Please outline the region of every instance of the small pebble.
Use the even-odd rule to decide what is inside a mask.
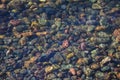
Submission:
[[[58,80],[120,80],[120,75],[119,71],[120,63],[120,34],[120,8],[119,4],[120,4],[119,0],[0,0],[0,80]]]

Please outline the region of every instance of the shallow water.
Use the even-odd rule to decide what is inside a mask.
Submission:
[[[118,80],[120,79],[120,13],[119,15],[120,9],[120,0],[1,0],[0,3],[0,80],[109,80],[113,79]]]

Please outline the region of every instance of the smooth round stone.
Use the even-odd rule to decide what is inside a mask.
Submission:
[[[73,76],[71,77],[73,80],[77,80],[77,76]]]
[[[60,62],[64,60],[61,54],[57,53],[56,54],[54,57],[56,60],[56,61]]]
[[[102,78],[104,77],[104,73],[99,71],[98,70],[95,74],[96,77],[101,79]]]
[[[109,71],[110,70],[110,66],[105,66],[101,68],[101,71],[105,72],[103,71]]]
[[[28,27],[24,25],[19,25],[16,27],[16,31],[19,32],[23,32],[25,29],[26,31]]]
[[[24,75],[27,73],[27,70],[25,69],[23,69],[19,72]]]
[[[62,78],[64,74],[61,72],[60,71],[57,75],[57,77]]]
[[[66,5],[61,5],[61,9],[66,9]]]
[[[31,80],[36,80],[36,78],[34,77],[32,77]]]
[[[47,79],[51,80],[57,77],[56,76],[56,75],[51,73],[47,75]]]
[[[12,38],[5,38],[4,41],[5,44],[8,45],[11,43],[12,43]]]
[[[85,80],[85,75],[84,73],[81,77],[82,80]]]
[[[45,13],[49,15],[53,15],[57,12],[56,11],[55,9],[50,7],[46,7],[45,9]]]
[[[103,27],[108,28],[109,26],[110,25],[111,25],[109,22],[107,17],[101,17],[99,21],[100,25],[105,26]]]

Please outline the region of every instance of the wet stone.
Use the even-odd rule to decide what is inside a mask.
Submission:
[[[8,27],[6,26],[1,26],[0,24],[0,34],[6,34],[6,33],[8,29]]]
[[[28,27],[24,25],[19,25],[17,26],[16,27],[16,31],[19,32],[23,32],[25,29],[26,31]]]
[[[84,72],[86,76],[90,76],[95,72],[93,70],[88,67],[86,67],[85,69],[84,67]]]
[[[63,78],[63,80],[70,80],[70,78]]]
[[[57,54],[53,56],[55,57],[51,58],[55,61],[52,62],[58,62],[56,63],[61,62],[64,60],[64,59],[62,55],[60,54],[62,53],[55,53]]]
[[[92,5],[92,8],[95,9],[102,9],[102,7],[98,4],[96,3]]]
[[[72,76],[71,79],[76,80],[77,78],[77,76]]]
[[[101,71],[104,71],[102,72],[106,71],[110,71],[110,66],[105,66],[101,68]]]
[[[99,78],[103,79],[104,75],[104,73],[103,72],[97,71],[97,73],[95,73],[95,77],[98,78]]]
[[[4,38],[4,42],[7,46],[8,45],[12,43],[12,39],[10,38]]]
[[[4,9],[0,9],[0,17],[2,17],[9,16],[10,15],[8,11]]]
[[[0,39],[0,45],[4,45],[4,40],[2,39]]]
[[[100,80],[119,80],[120,76],[119,70],[120,48],[119,41],[120,43],[120,25],[119,27],[120,21],[120,16],[119,12],[120,7],[119,4],[119,0],[62,0],[0,0],[0,80],[17,80],[15,79],[22,80]]]
[[[49,80],[56,78],[56,75],[51,73],[47,75],[47,79],[51,79]]]
[[[93,3],[97,1],[98,0],[88,0],[91,1]]]
[[[61,9],[64,9],[62,10],[66,9],[66,5],[61,5]]]
[[[61,78],[53,78],[55,79],[51,79],[54,80],[61,80]]]
[[[56,10],[55,9],[50,7],[46,7],[45,10],[46,14],[50,16],[55,14],[56,12]]]

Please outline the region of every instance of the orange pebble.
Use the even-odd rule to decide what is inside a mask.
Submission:
[[[77,74],[76,73],[75,69],[74,68],[70,68],[69,72],[73,75]]]
[[[120,29],[115,29],[113,33],[114,36],[116,36],[120,35]]]
[[[25,37],[32,36],[34,34],[31,32],[25,32],[21,34],[21,35]]]
[[[120,73],[117,73],[117,78],[120,79]]]
[[[106,28],[102,26],[98,26],[94,29],[97,31],[100,31],[105,29]]]
[[[65,48],[69,46],[69,44],[68,40],[64,40],[62,44],[62,47]]]
[[[46,32],[37,32],[36,34],[37,36],[46,35],[48,33]]]

